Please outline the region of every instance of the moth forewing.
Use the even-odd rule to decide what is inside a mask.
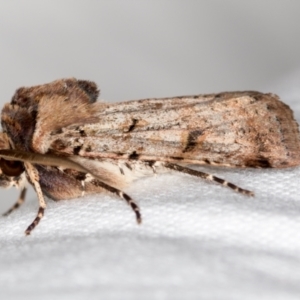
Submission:
[[[123,187],[131,181],[149,175],[173,170],[206,179],[228,187],[242,194],[253,195],[253,193],[213,175],[190,169],[187,164],[228,166],[233,167],[280,168],[300,165],[299,147],[300,143],[298,126],[289,107],[280,101],[276,95],[252,91],[138,100],[112,104],[96,102],[99,92],[95,83],[72,78],[54,81],[48,84],[27,88],[18,88],[10,104],[6,104],[2,111],[2,126],[4,131],[0,136],[0,165],[2,173],[0,180],[1,186],[11,186],[10,182],[20,183],[26,176],[37,192],[39,201],[39,210],[36,218],[26,231],[28,235],[42,218],[46,204],[44,200],[44,195],[55,200],[68,199],[107,191],[116,195],[126,201],[135,212],[137,223],[142,222],[139,208],[130,196],[122,191]],[[21,194],[16,204],[9,212],[18,207],[24,201],[26,189],[22,188]]]
[[[202,95],[178,98],[149,99],[111,105],[99,110],[99,123],[73,124],[47,139],[51,151],[61,154],[82,156],[86,158],[99,159],[132,160],[178,162],[197,164],[210,164],[235,167],[289,167],[298,165],[300,160],[298,149],[300,145],[298,125],[294,119],[292,111],[274,95],[255,92],[237,92],[211,95]]]

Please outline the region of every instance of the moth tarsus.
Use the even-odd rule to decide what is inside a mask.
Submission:
[[[44,215],[44,212],[45,208],[40,206],[38,210],[37,216],[36,217],[33,222],[29,225],[25,232],[26,235],[30,235],[31,231],[37,226]]]
[[[16,203],[7,211],[3,214],[3,216],[7,216],[11,214],[14,211],[20,207],[24,202],[26,196],[27,188],[25,187],[24,186],[21,190],[21,192],[19,197]]]
[[[96,101],[99,94],[96,84],[92,82],[72,78],[59,80],[46,84],[17,90],[10,103],[4,105],[1,116],[3,131],[0,135],[0,187],[21,187],[21,193],[17,203],[4,214],[9,214],[19,207],[24,201],[26,193],[26,183],[32,184],[38,196],[39,206],[37,216],[25,232],[28,236],[43,217],[46,206],[44,196],[56,200],[69,199],[104,192],[109,192],[126,201],[135,214],[137,223],[141,223],[142,219],[139,207],[130,196],[123,192],[123,188],[132,181],[139,178],[172,170],[205,179],[227,187],[241,194],[253,196],[253,192],[249,191],[216,176],[189,168],[189,164],[243,168],[247,167],[260,168],[285,168],[300,165],[300,142],[298,125],[294,119],[291,109],[275,95],[252,91],[224,93],[131,101],[112,104]]]

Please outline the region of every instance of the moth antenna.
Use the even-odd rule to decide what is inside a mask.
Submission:
[[[238,186],[223,179],[207,173],[201,171],[195,170],[172,163],[165,163],[164,166],[169,169],[188,174],[194,176],[202,178],[208,180],[213,181],[224,186],[226,186],[239,193],[244,194],[250,196],[254,196],[254,192],[238,187]]]
[[[90,171],[79,164],[71,160],[66,157],[59,157],[55,155],[34,153],[23,151],[17,150],[3,149],[1,150],[0,151],[0,157],[1,157],[7,160],[13,160],[17,161],[28,162],[36,164],[40,164],[45,166],[49,166],[62,167],[73,169],[81,172],[90,173]]]
[[[24,203],[26,195],[27,189],[25,186],[24,188],[22,188],[20,195],[17,201],[8,211],[3,214],[3,216],[7,216],[17,209]]]

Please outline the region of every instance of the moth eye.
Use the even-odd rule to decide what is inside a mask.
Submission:
[[[8,176],[12,177],[21,175],[24,171],[24,167],[22,163],[19,161],[12,161],[1,158],[0,161],[0,167],[3,173],[7,176]]]

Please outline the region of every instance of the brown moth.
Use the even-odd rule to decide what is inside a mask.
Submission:
[[[242,194],[253,195],[251,191],[246,190],[215,176],[188,168],[189,164],[225,166],[229,167],[284,168],[300,165],[300,142],[298,125],[294,119],[291,109],[274,94],[265,94],[254,91],[236,92],[155,99],[146,99],[112,104],[96,102],[99,92],[95,83],[72,78],[59,80],[47,84],[26,88],[19,88],[10,102],[3,107],[1,118],[3,131],[0,135],[0,186],[5,187],[15,186],[21,188],[21,193],[17,202],[6,214],[12,213],[24,200],[26,192],[26,182],[32,184],[38,196],[39,206],[38,215],[24,233],[30,234],[43,216],[46,205],[44,196],[55,200],[68,199],[108,191],[125,200],[135,212],[137,222],[141,223],[141,215],[138,205],[122,190],[130,181],[156,173],[174,170],[209,180],[228,187]]]

